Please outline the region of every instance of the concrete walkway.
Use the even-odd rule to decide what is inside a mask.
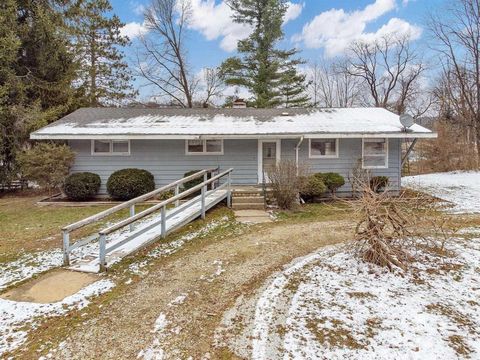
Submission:
[[[243,223],[247,223],[254,224],[261,223],[272,222],[272,220],[270,216],[270,214],[263,210],[235,210],[234,213],[238,222]]]

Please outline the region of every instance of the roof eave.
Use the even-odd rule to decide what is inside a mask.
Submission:
[[[79,140],[102,139],[127,139],[150,140],[156,139],[159,140],[172,140],[179,139],[183,140],[205,138],[240,139],[280,139],[297,138],[302,136],[305,138],[394,138],[406,139],[421,138],[436,138],[439,136],[434,132],[423,133],[407,132],[386,132],[370,133],[366,132],[346,133],[300,133],[256,134],[208,134],[200,135],[178,134],[86,134],[69,134],[41,133],[35,132],[30,134],[30,139],[35,140]]]

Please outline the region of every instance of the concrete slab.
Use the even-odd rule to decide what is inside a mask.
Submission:
[[[51,303],[60,301],[69,296],[74,294],[99,279],[98,275],[76,272],[62,269],[49,272],[8,291],[0,296],[1,298],[14,301],[32,302],[39,303]]]
[[[256,216],[265,217],[265,216],[269,217],[269,215],[266,211],[262,210],[248,209],[244,210],[235,210],[234,213],[236,217],[258,217]]]
[[[252,217],[247,217],[243,216],[245,217],[238,217],[237,220],[238,222],[248,224],[246,223],[254,224],[263,223],[272,222],[272,219],[269,217],[262,217],[258,216]]]
[[[234,210],[234,213],[236,217],[236,220],[241,223],[262,223],[271,222],[272,220],[270,216],[266,211],[262,210],[253,210],[249,209],[251,210]]]

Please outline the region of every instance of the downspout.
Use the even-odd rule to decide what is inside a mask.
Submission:
[[[304,139],[304,136],[302,135],[299,140],[296,146],[295,147],[295,152],[296,160],[295,158],[296,164],[296,172],[298,177],[299,169],[299,149]]]

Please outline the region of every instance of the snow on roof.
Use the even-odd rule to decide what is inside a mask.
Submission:
[[[388,137],[433,137],[437,135],[417,124],[413,125],[409,132],[405,132],[399,120],[399,116],[383,108],[342,108],[320,109],[153,109],[127,108],[82,108],[47,126],[31,134],[31,139],[70,139],[93,138],[190,138],[202,136],[209,137],[251,137],[276,136],[280,137],[324,135],[346,137],[382,135]]]

